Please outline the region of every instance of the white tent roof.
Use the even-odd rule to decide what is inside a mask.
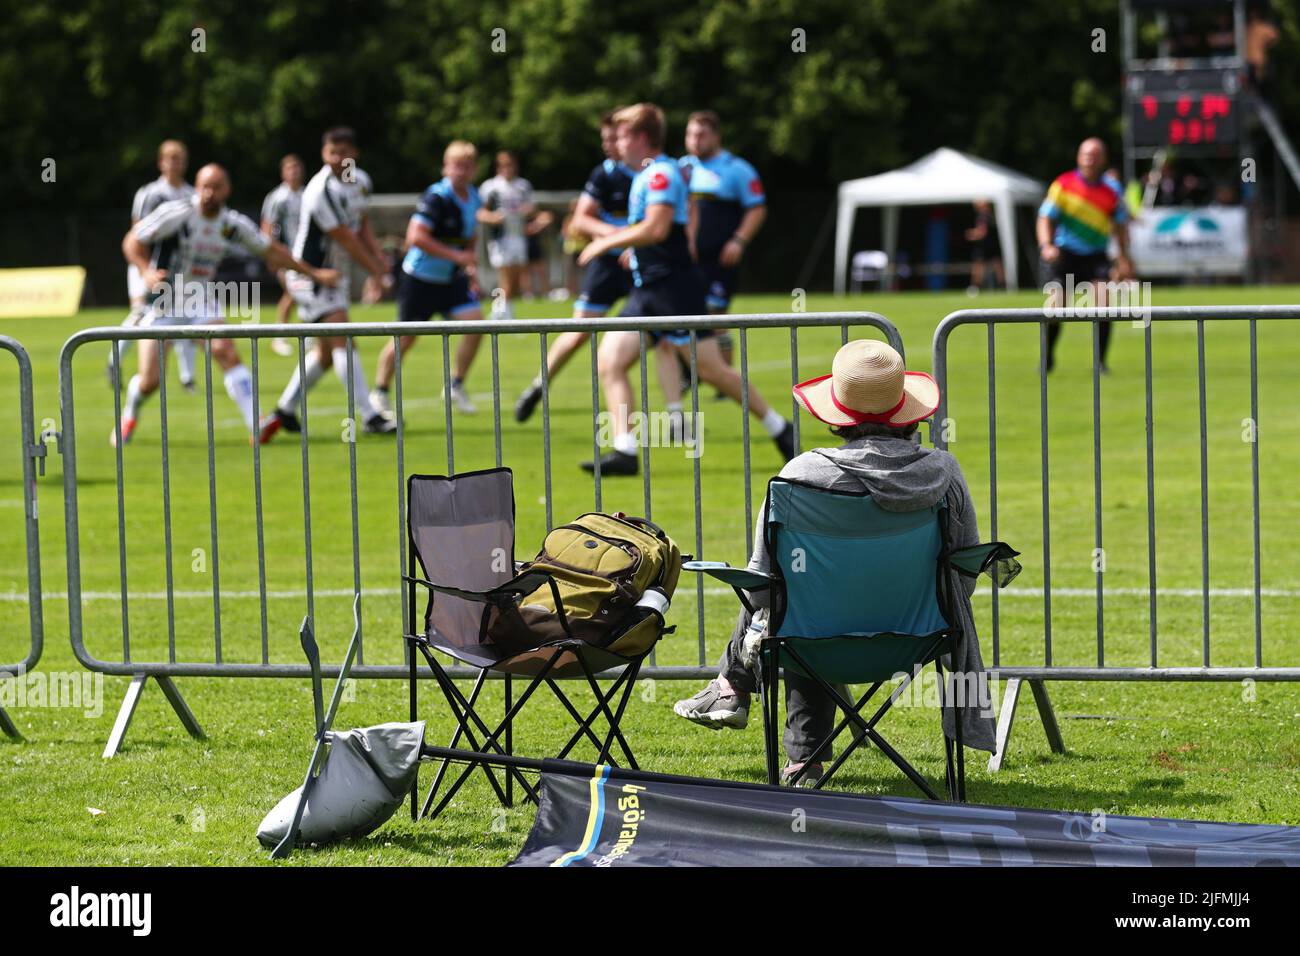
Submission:
[[[1037,180],[999,165],[943,146],[906,166],[889,172],[844,182],[839,185],[839,197],[842,202],[847,200],[858,206],[887,206],[948,203],[1007,197],[1017,204],[1038,204],[1046,193],[1046,186]]]
[[[901,169],[841,183],[838,190],[835,274],[836,293],[845,292],[854,214],[860,207],[882,207],[884,214],[884,242],[890,263],[895,259],[899,207],[968,202],[984,199],[993,202],[1008,287],[1018,289],[1018,264],[1014,207],[1018,205],[1038,205],[1047,189],[1041,182],[997,164],[945,147],[936,150]]]

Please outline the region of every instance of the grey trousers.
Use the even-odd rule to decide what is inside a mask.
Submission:
[[[784,748],[791,763],[828,762],[834,754],[829,746],[814,756],[812,749],[834,729],[836,710],[834,702],[815,681],[786,668],[783,678],[787,715],[783,739]],[[741,662],[742,643],[750,621],[750,613],[742,607],[735,629],[719,663],[719,673],[738,689],[755,695],[758,690],[757,675]]]

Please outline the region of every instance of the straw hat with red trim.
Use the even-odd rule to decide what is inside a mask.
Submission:
[[[940,392],[937,382],[927,373],[906,370],[901,355],[886,343],[874,340],[855,340],[844,345],[835,355],[831,373],[794,385],[793,392],[800,404],[817,419],[834,426],[848,426],[869,422],[897,426],[905,426],[925,419],[935,411],[940,401]]]

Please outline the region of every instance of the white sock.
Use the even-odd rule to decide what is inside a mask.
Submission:
[[[615,436],[613,443],[614,449],[625,454],[635,455],[637,451],[637,442],[629,431]]]
[[[369,390],[359,354],[354,351],[352,366],[352,385],[354,392],[354,398],[360,408],[362,403],[366,402]],[[347,347],[340,347],[333,350],[332,354],[334,371],[346,390],[348,381],[347,358]]]
[[[511,301],[503,296],[497,299],[494,305],[493,314],[492,318],[507,319],[512,320],[515,318]]]
[[[177,340],[174,349],[177,361],[178,375],[182,383],[189,383],[194,381],[194,374],[195,342],[191,340]]]
[[[289,382],[277,403],[277,407],[287,412],[297,413],[300,406],[303,389],[298,367],[295,363],[294,371]],[[304,364],[306,375],[307,389],[312,388],[319,380],[324,373],[324,368],[320,362],[318,352],[313,349],[305,356]]]
[[[140,382],[140,376],[137,374],[131,378],[128,384],[125,402],[123,408],[123,418],[128,419],[134,419],[138,417],[139,408],[146,397],[141,391]]]
[[[675,402],[668,402],[666,406],[667,410],[670,414],[681,415],[683,408],[683,404],[680,400]]]
[[[245,421],[251,432],[256,431],[256,424],[254,419],[252,381],[251,373],[246,366],[239,364],[227,370],[224,376],[224,382],[227,393],[240,409]]]
[[[774,409],[769,409],[762,421],[763,426],[770,436],[774,438],[780,434],[787,424],[786,419],[778,412]]]

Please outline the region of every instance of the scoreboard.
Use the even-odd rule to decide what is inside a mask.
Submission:
[[[1239,143],[1241,132],[1240,112],[1242,108],[1239,77],[1235,70],[1190,70],[1173,72],[1137,72],[1129,74],[1125,86],[1127,110],[1131,141],[1135,147],[1233,147]]]

